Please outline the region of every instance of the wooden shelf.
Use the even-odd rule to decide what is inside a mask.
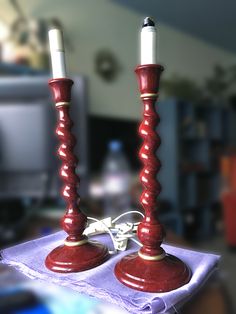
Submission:
[[[158,155],[162,163],[162,168],[159,179],[163,189],[164,198],[170,202],[172,210],[180,213],[197,208],[201,208],[198,212],[204,222],[205,226],[202,231],[206,234],[212,230],[209,226],[211,222],[213,204],[219,201],[220,189],[219,160],[221,156],[229,144],[230,132],[232,121],[230,118],[232,115],[231,109],[218,106],[195,106],[190,103],[182,102],[172,99],[159,102],[158,108],[161,119],[158,129],[162,140],[162,143],[158,151]]]

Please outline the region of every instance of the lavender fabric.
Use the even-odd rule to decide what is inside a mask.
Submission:
[[[184,286],[171,292],[163,293],[146,293],[137,291],[129,288],[121,284],[116,278],[113,271],[116,263],[124,256],[139,249],[138,245],[131,241],[128,250],[113,256],[105,263],[93,269],[79,273],[63,274],[55,273],[50,271],[45,267],[44,262],[46,256],[51,250],[62,243],[66,236],[63,231],[38,239],[34,240],[6,249],[1,252],[1,262],[14,267],[26,275],[30,278],[53,283],[73,289],[81,293],[87,294],[122,307],[131,313],[153,314],[169,312],[174,309],[176,305],[181,304],[189,299],[206,281],[217,268],[217,263],[220,257],[217,255],[197,252],[167,245],[162,245],[166,252],[174,255],[178,257],[188,264],[192,271],[192,278],[190,282]],[[108,235],[100,235],[91,238],[102,242],[112,249],[112,243]]]

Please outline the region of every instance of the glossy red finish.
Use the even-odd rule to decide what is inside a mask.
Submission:
[[[55,272],[63,273],[78,272],[87,270],[95,267],[101,264],[108,259],[108,255],[107,248],[103,245],[97,242],[93,241],[89,241],[89,242],[83,245],[79,246],[71,247],[64,245],[62,245],[54,249],[47,257],[45,262],[47,267],[51,270]]]
[[[139,225],[137,234],[140,241],[143,245],[139,252],[148,257],[158,256],[165,253],[161,246],[165,233],[164,229],[158,219],[158,202],[157,198],[161,190],[161,186],[157,179],[157,175],[161,166],[160,161],[156,156],[156,152],[160,144],[160,138],[156,131],[156,128],[159,122],[159,116],[155,108],[155,104],[157,99],[161,72],[163,71],[163,67],[159,65],[142,65],[137,67],[135,71],[137,75],[138,79],[139,88],[144,107],[143,120],[139,129],[139,133],[143,140],[143,144],[139,152],[139,156],[144,166],[140,174],[140,181],[143,187],[143,191],[140,198],[140,202],[145,211],[145,216]],[[189,281],[191,276],[189,268],[181,261],[173,256],[167,255],[160,261],[150,261],[142,258],[136,254],[132,254],[122,259],[115,267],[115,273],[117,277],[121,282],[130,287],[139,290],[150,292],[161,292],[173,290],[183,285]]]
[[[149,64],[145,65],[142,65],[138,66],[135,70],[137,76],[138,82],[139,90],[141,94],[154,93],[158,93],[159,89],[160,76],[163,70],[164,70],[163,66],[156,64]]]
[[[58,126],[56,130],[56,133],[61,144],[58,150],[58,155],[62,162],[62,165],[60,171],[60,176],[64,183],[62,195],[67,205],[66,212],[61,221],[62,227],[68,235],[66,241],[71,243],[83,240],[85,239],[83,233],[87,223],[87,218],[81,211],[79,207],[80,197],[77,191],[79,182],[79,178],[76,173],[76,169],[78,161],[73,152],[76,141],[74,136],[71,131],[73,124],[69,114],[69,105],[62,104],[64,105],[57,105],[56,108],[58,112]],[[71,272],[82,271],[96,266],[100,264],[106,259],[108,258],[108,249],[99,243],[88,242],[79,246],[71,246],[63,245],[53,250],[46,259],[45,263],[48,268],[54,271],[61,272]],[[51,87],[54,97],[56,103],[65,102],[70,102],[71,89],[73,82],[72,80],[64,78],[65,79],[54,79],[49,82],[49,86]]]
[[[168,255],[163,259],[159,261],[148,261],[143,259],[136,253],[125,256],[116,266],[115,269],[115,274],[118,279],[124,284],[131,288],[142,291],[149,292],[167,292],[177,288],[188,282],[190,278],[190,272],[187,266],[180,260],[172,255]]]
[[[71,79],[67,78],[61,78],[59,79],[52,79],[49,81],[49,85],[53,94],[54,99],[55,103],[62,102],[70,102],[71,98],[71,88],[73,84],[73,82]]]

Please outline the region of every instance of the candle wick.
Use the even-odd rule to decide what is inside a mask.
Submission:
[[[149,26],[155,27],[155,23],[153,19],[149,17],[146,17],[146,19],[145,17],[142,25],[142,28]]]

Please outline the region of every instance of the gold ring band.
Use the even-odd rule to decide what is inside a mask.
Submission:
[[[56,107],[61,106],[69,106],[70,103],[68,102],[57,102],[55,105]]]
[[[76,246],[80,246],[87,243],[88,241],[88,239],[84,239],[76,242],[72,242],[68,241],[65,240],[64,244],[67,246],[72,247]]]
[[[143,98],[147,98],[152,97],[150,98],[155,98],[159,95],[156,93],[144,93],[143,95],[142,93],[140,97]]]
[[[154,256],[150,256],[143,254],[139,251],[138,254],[142,259],[152,261],[159,261],[165,258],[166,254],[164,251],[162,254]]]

